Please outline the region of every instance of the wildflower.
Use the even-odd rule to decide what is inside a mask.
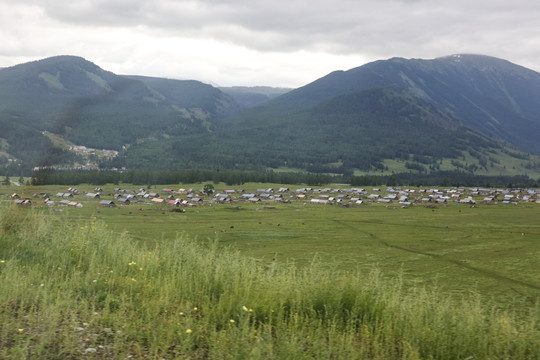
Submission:
[[[24,329],[20,328],[19,330],[18,328],[18,333],[21,334],[24,332]]]
[[[192,330],[191,329],[187,329],[186,332],[186,334],[191,334],[192,332]]]
[[[230,319],[229,322],[231,323],[235,323],[235,320],[234,319]]]
[[[193,311],[198,311],[198,309],[199,308],[195,307],[194,306]]]
[[[185,314],[183,312],[179,312],[179,315],[182,316]]]
[[[242,306],[242,310],[248,312],[249,310],[246,306]]]
[[[5,260],[0,260],[0,264],[1,262],[2,264],[5,263]]]
[[[128,263],[129,266],[136,265],[136,262],[132,261],[133,262]]]

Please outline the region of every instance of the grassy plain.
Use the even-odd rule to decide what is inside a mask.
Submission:
[[[458,205],[453,203],[428,207],[420,205],[404,208],[394,205],[368,204],[348,207],[311,204],[306,200],[299,200],[288,203],[251,204],[246,202],[230,204],[216,204],[187,208],[185,213],[172,212],[169,205],[135,204],[113,208],[100,207],[95,200],[86,200],[83,194],[74,199],[84,204],[83,209],[63,207],[61,212],[52,213],[75,226],[94,217],[108,224],[109,228],[117,233],[128,233],[130,237],[151,246],[169,242],[181,235],[204,242],[210,241],[239,250],[244,255],[266,265],[273,263],[294,263],[302,267],[315,261],[330,269],[353,271],[358,269],[365,271],[376,268],[390,278],[400,273],[409,284],[435,286],[448,295],[479,294],[498,303],[508,305],[514,304],[533,305],[540,297],[540,207],[536,204],[502,205]],[[23,189],[29,194],[45,192],[53,194],[64,189],[57,187]],[[279,187],[275,184],[246,184],[241,188],[253,192],[256,188]],[[104,188],[102,199],[112,198],[114,184]],[[203,184],[191,184],[180,187],[199,189]],[[80,190],[82,194],[94,188],[82,186]],[[120,186],[136,190],[135,186]],[[222,185],[216,185],[216,189],[223,189]]]
[[[0,358],[5,359],[235,359],[344,359],[409,359],[515,359],[534,360],[540,358],[540,310],[530,305],[526,314],[484,303],[474,296],[460,300],[449,297],[435,289],[412,286],[401,275],[383,280],[380,271],[340,270],[321,267],[319,262],[298,266],[273,262],[263,264],[224,247],[215,241],[191,240],[181,236],[138,242],[125,233],[111,232],[109,223],[98,218],[107,215],[102,211],[89,218],[56,216],[47,212],[2,204],[0,210]],[[143,216],[138,222],[146,223]]]
[[[474,171],[475,175],[502,176],[508,176],[525,175],[535,179],[540,176],[540,172],[536,166],[540,161],[539,155],[527,155],[527,159],[522,159],[514,157],[502,151],[494,151],[485,156],[490,159],[488,160],[485,167],[481,165],[479,159],[468,152],[463,152],[463,158],[454,159],[452,158],[444,158],[439,161],[439,170],[444,171],[457,171],[462,170],[453,163],[456,161],[467,167],[475,164],[478,168]],[[406,167],[406,163],[423,166],[426,172],[430,173],[430,165],[411,160],[395,159],[386,159],[382,162],[386,169],[383,171],[364,171],[356,170],[354,175],[391,175],[397,173],[406,173],[412,170]]]

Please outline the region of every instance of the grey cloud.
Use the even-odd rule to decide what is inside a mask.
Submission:
[[[164,54],[171,55],[174,47],[186,46],[185,40],[203,40],[209,46],[215,43],[230,45],[232,50],[245,49],[258,56],[273,59],[279,54],[281,64],[285,64],[284,55],[296,56],[298,52],[355,58],[368,61],[396,56],[428,58],[463,52],[481,53],[501,57],[540,71],[540,34],[537,23],[540,16],[540,3],[536,0],[493,0],[489,1],[471,0],[438,1],[434,0],[251,0],[84,0],[72,1],[48,0],[0,0],[0,40],[3,44],[2,54],[42,53],[49,44],[52,51],[63,51],[69,47],[53,48],[52,36],[62,36],[63,31],[72,42],[81,39],[74,49],[88,49],[91,54],[104,43],[125,42],[112,49],[101,49],[100,59],[125,56],[133,58],[153,51],[155,46],[143,41],[154,41],[169,47]],[[25,10],[43,18],[38,26],[34,18],[22,20],[21,26],[13,19],[2,17],[2,8]],[[228,53],[228,65],[244,61]],[[175,60],[181,59],[194,50],[182,49]],[[325,69],[333,70],[329,58],[325,56]],[[217,69],[220,59],[212,59],[212,69]],[[40,36],[47,37],[47,41],[39,41]],[[115,33],[116,38],[110,38],[110,33]],[[205,55],[212,52],[206,49]]]
[[[349,33],[361,24],[365,27],[377,27],[380,20],[392,16],[392,7],[403,7],[403,1],[354,1],[350,0],[313,2],[305,0],[291,1],[253,1],[235,0],[217,1],[213,0],[183,1],[164,0],[142,1],[119,0],[111,1],[96,0],[92,1],[18,0],[21,2],[43,8],[47,15],[60,21],[82,25],[103,25],[119,27],[138,25],[162,29],[167,31],[192,34],[197,33],[202,36],[223,37],[230,41],[236,41],[234,32],[230,31],[222,33],[222,29],[239,29],[240,39],[244,41],[243,33],[249,33],[253,36],[272,33],[278,37],[299,38],[296,42],[305,37],[308,43],[319,37],[324,39],[329,38],[339,42],[341,35]]]
[[[175,36],[217,39],[262,51],[289,51],[297,49],[336,51],[347,53],[359,52],[367,48],[378,53],[392,52],[392,47],[413,47],[433,44],[439,40],[443,42],[456,41],[466,43],[468,38],[481,37],[500,28],[525,29],[539,19],[540,3],[533,1],[516,0],[509,6],[507,1],[495,0],[490,2],[457,0],[450,2],[441,2],[429,0],[335,0],[321,1],[299,0],[250,1],[240,0],[196,0],[186,1],[162,0],[93,0],[68,2],[56,0],[18,0],[24,3],[42,7],[49,16],[59,21],[86,26],[130,27],[139,26]]]

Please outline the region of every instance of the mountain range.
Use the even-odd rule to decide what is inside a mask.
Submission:
[[[74,56],[59,56],[0,69],[0,166],[27,168],[38,166],[70,166],[92,162],[104,167],[119,167],[153,169],[205,168],[210,169],[268,169],[348,174],[402,172],[427,173],[440,170],[464,171],[474,174],[505,175],[519,174],[540,175],[540,89],[540,74],[504,60],[487,56],[462,54],[429,60],[395,58],[377,61],[346,71],[335,71],[295,90],[260,87],[219,88],[193,80],[178,80],[140,76],[115,75],[82,58]],[[101,157],[97,149],[115,150],[114,156]]]

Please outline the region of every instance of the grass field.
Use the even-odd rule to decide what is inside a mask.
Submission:
[[[421,205],[403,208],[391,205],[369,204],[347,208],[338,206],[311,204],[305,201],[294,201],[288,204],[277,203],[263,204],[237,203],[228,205],[218,204],[188,208],[185,213],[172,212],[169,205],[137,204],[113,208],[101,208],[95,200],[90,201],[79,195],[84,207],[80,209],[65,207],[53,214],[76,226],[93,217],[104,222],[116,233],[128,233],[130,237],[152,246],[174,240],[179,234],[201,241],[216,241],[220,244],[237,249],[245,256],[255,258],[260,264],[293,263],[303,267],[315,260],[330,269],[349,270],[368,270],[376,268],[389,277],[401,274],[407,282],[418,285],[436,286],[449,295],[478,293],[501,304],[509,305],[514,304],[533,305],[540,295],[540,206],[536,204],[470,206],[453,204],[426,207]],[[58,187],[25,189],[29,193],[65,191]],[[267,184],[245,184],[246,190],[272,186]],[[112,186],[104,188],[104,194],[113,193]],[[193,184],[194,189],[201,188],[203,184]],[[93,190],[80,188],[82,193]]]
[[[473,156],[468,152],[463,153],[463,159],[457,160],[465,166],[476,165],[478,168],[474,171],[475,175],[504,176],[526,175],[535,179],[540,176],[540,172],[535,165],[540,161],[540,157],[536,155],[529,155],[527,160],[519,159],[501,151],[494,151],[487,156],[493,160],[488,161],[485,167],[481,165],[478,158]],[[382,162],[386,169],[383,171],[362,171],[356,170],[354,175],[391,175],[395,173],[406,173],[412,171],[405,166],[407,162],[423,166],[428,173],[430,165],[423,164],[412,160],[394,159],[386,159]],[[439,166],[441,171],[455,171],[460,169],[453,163],[456,159],[446,158],[440,160]]]
[[[166,211],[144,207],[139,217],[112,211],[125,209],[92,209],[89,202],[82,208],[56,212],[0,204],[0,358],[5,359],[268,359],[369,359],[374,360],[409,359],[515,359],[534,360],[540,358],[540,312],[537,305],[515,307],[490,304],[478,296],[450,297],[439,289],[413,285],[407,278],[427,278],[427,270],[417,266],[418,260],[403,261],[401,250],[418,245],[412,254],[436,258],[451,258],[451,251],[419,242],[379,239],[394,233],[393,228],[403,220],[386,208],[347,213],[333,212],[338,209],[293,207],[280,215],[277,207],[271,220],[285,221],[263,226],[285,228],[300,221],[296,209],[314,218],[302,221],[314,237],[325,230],[324,224],[337,224],[334,229],[366,227],[364,247],[391,276],[384,277],[381,270],[333,269],[340,262],[335,255],[307,263],[313,252],[303,257],[298,240],[288,239],[290,245],[281,250],[277,261],[267,258],[266,250],[255,261],[248,250],[255,238],[241,242],[242,237],[225,239],[237,228],[252,236],[267,217],[257,217],[265,212],[254,207],[237,210],[233,218],[227,208],[197,208],[198,226],[190,211],[173,215],[186,216],[183,222]],[[126,223],[119,219],[131,216],[131,231],[158,235],[150,229],[197,226],[201,229],[237,220],[217,242],[204,237],[193,239],[162,232],[160,236],[143,236],[137,241],[123,230]],[[299,267],[280,259],[296,254],[302,263]],[[421,209],[417,219],[425,221],[430,213]],[[249,257],[222,245],[227,241]],[[458,266],[476,272],[480,264]],[[279,237],[262,240],[269,243],[283,241]],[[465,270],[461,275],[466,282],[471,275]],[[322,247],[330,256],[334,247]],[[353,242],[348,252],[359,249]],[[322,218],[330,216],[335,220],[324,222]],[[322,235],[312,242],[322,244]],[[525,263],[520,272],[530,271]],[[431,219],[441,227],[440,219]],[[357,214],[351,219],[343,214]],[[362,215],[368,222],[358,222]],[[389,264],[405,269],[400,271]]]

